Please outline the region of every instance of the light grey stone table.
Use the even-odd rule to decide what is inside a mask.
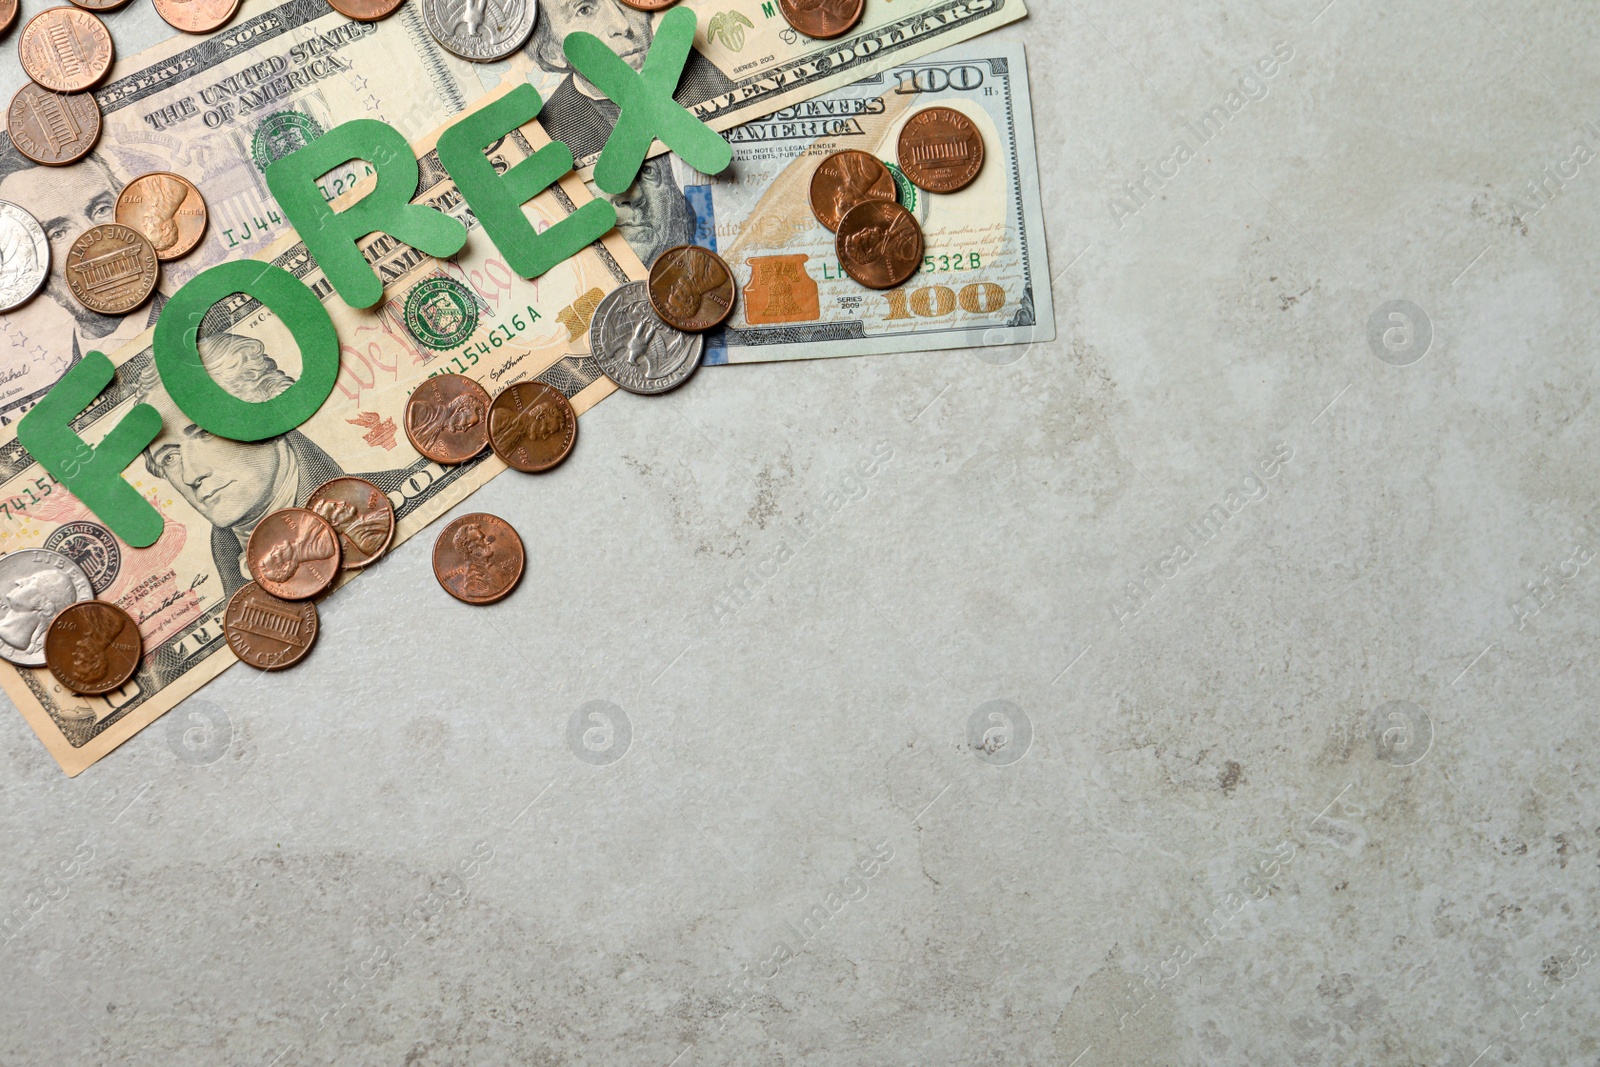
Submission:
[[[1600,1057],[1600,795],[1596,769],[1595,356],[1600,21],[1580,2],[1239,0],[1191,4],[1036,0],[1034,17],[1003,32],[1029,44],[1060,340],[1024,349],[709,370],[663,402],[618,395],[586,418],[577,454],[550,478],[502,477],[471,500],[518,525],[534,550],[519,594],[491,610],[458,607],[432,581],[425,535],[324,609],[320,647],[283,677],[235,669],[77,780],[64,779],[18,716],[1,716],[0,1064],[1056,1064],[1553,1065]]]

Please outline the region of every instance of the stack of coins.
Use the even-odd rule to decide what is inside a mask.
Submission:
[[[660,395],[682,386],[700,366],[704,349],[704,333],[723,324],[731,316],[739,290],[729,265],[712,250],[696,245],[683,245],[663,251],[656,259],[647,281],[627,283],[612,292],[598,305],[590,325],[590,351],[606,375],[622,389],[640,395]]]
[[[127,0],[74,0],[78,6],[49,8],[30,19],[19,34],[18,57],[30,80],[11,98],[5,127],[19,153],[44,166],[65,166],[82,159],[98,141],[102,115],[92,90],[108,73],[115,57],[112,38],[104,23],[91,12],[113,10]],[[104,315],[125,315],[148,301],[158,284],[160,262],[175,259],[194,248],[206,228],[206,206],[194,184],[178,175],[162,172],[138,177],[123,189],[116,206],[115,221],[89,228],[74,239],[61,266],[68,289],[83,306]],[[0,201],[0,247],[21,250],[0,281],[0,313],[14,309],[37,293],[52,266],[49,245],[37,220],[19,206]],[[17,0],[0,0],[0,31],[16,19]],[[208,0],[190,0],[181,5],[193,25]]]
[[[285,508],[267,515],[254,527],[246,547],[245,560],[253,580],[234,592],[224,614],[224,632],[230,648],[241,661],[263,670],[278,670],[297,664],[309,654],[318,633],[318,613],[314,601],[333,587],[341,572],[366,567],[384,555],[393,539],[397,517],[389,498],[378,487],[361,478],[343,475],[324,484],[311,493],[304,508]]]
[[[85,156],[98,138],[102,115],[90,89],[107,75],[114,57],[112,38],[104,23],[91,12],[67,6],[47,9],[31,18],[20,32],[17,49],[21,66],[30,79],[13,97],[7,110],[7,130],[18,152],[38,163],[54,166],[70,164]],[[0,13],[7,24],[16,17],[17,3],[7,0],[8,10]]]
[[[925,249],[924,233],[914,214],[900,203],[895,178],[886,164],[865,152],[848,149],[826,157],[814,172],[810,188],[811,207],[820,224],[836,234],[836,251],[841,267],[856,282],[873,289],[893,289],[907,281],[922,266]],[[958,192],[975,182],[985,160],[984,140],[975,123],[960,111],[944,105],[919,110],[904,124],[897,143],[898,168],[907,180],[924,191],[942,194]]]
[[[87,695],[105,695],[123,686],[135,672],[142,654],[142,644],[136,621],[117,605],[95,599],[96,592],[82,567],[67,555],[46,549],[22,549],[0,557],[0,597],[10,618],[6,632],[0,635],[0,657],[20,666],[46,666],[60,685],[74,692]]]

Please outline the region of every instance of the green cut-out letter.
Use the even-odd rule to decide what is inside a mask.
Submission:
[[[420,172],[416,157],[402,135],[390,125],[374,119],[358,119],[341,124],[305,146],[267,166],[265,179],[279,206],[342,299],[353,308],[370,308],[382,299],[383,283],[362,255],[356,241],[374,232],[383,232],[431,256],[445,259],[459,251],[467,239],[464,225],[434,208],[409,203],[417,194]],[[352,206],[336,212],[324,197],[316,179],[354,158],[368,162],[377,174],[376,186]]]
[[[90,351],[18,422],[17,437],[25,449],[119,538],[131,547],[146,548],[160,538],[164,523],[159,511],[122,477],[122,473],[159,434],[163,425],[160,414],[150,404],[139,403],[93,448],[70,425],[112,381],[116,373],[110,360],[99,351]]]
[[[437,155],[488,235],[513,272],[527,279],[539,277],[603,236],[616,225],[616,210],[607,200],[593,200],[539,235],[525,215],[521,206],[549,187],[573,168],[573,158],[568,146],[559,141],[546,146],[500,175],[484,154],[487,147],[537,116],[543,101],[532,85],[524,83],[501,99],[465,117],[439,136]]]
[[[726,140],[672,99],[693,44],[697,20],[694,10],[680,6],[668,12],[657,27],[642,70],[637,73],[595,35],[583,31],[569,33],[564,42],[565,55],[574,68],[618,105],[621,113],[596,165],[594,176],[597,187],[615,196],[630,189],[654,140],[662,141],[692,167],[710,176],[723,172],[732,162],[732,148]]]
[[[334,388],[339,368],[339,341],[331,316],[314,294],[288,271],[260,261],[247,260],[220,264],[197,275],[176,292],[163,309],[154,333],[154,360],[165,390],[181,411],[198,426],[218,436],[240,441],[259,441],[294,429],[313,416]],[[214,304],[237,292],[254,298],[270,309],[290,332],[299,348],[302,370],[294,385],[270,400],[255,402],[240,399],[219,386],[202,362],[198,344],[198,326]]]

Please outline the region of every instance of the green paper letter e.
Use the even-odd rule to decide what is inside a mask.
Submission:
[[[602,198],[592,201],[539,234],[522,211],[522,204],[547,189],[573,168],[573,158],[567,145],[559,141],[545,146],[500,175],[485,156],[485,149],[536,117],[542,108],[542,100],[532,85],[522,84],[504,97],[463,118],[440,135],[437,149],[439,158],[486,233],[516,275],[529,279],[539,277],[605,235],[616,223],[615,208]]]
[[[71,369],[18,423],[17,437],[25,449],[119,538],[134,548],[148,547],[160,537],[164,523],[160,513],[122,477],[122,473],[160,433],[163,421],[154,407],[140,402],[107,434],[98,447],[92,447],[71,427],[71,421],[87,408],[116,375],[109,358],[93,350]]]

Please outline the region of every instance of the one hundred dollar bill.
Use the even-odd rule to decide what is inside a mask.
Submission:
[[[816,40],[797,33],[784,19],[775,0],[683,0],[678,6],[693,9],[699,19],[694,48],[680,80],[676,99],[714,129],[723,132],[1013,22],[1027,14],[1023,0],[866,0],[861,20],[850,32],[835,40]],[[538,20],[523,55],[531,62],[525,74],[546,102],[541,120],[553,138],[569,145],[580,170],[592,169],[615,123],[619,108],[568,65],[561,43],[574,30],[593,33],[639,70],[653,39],[653,26],[664,14],[649,15],[617,0],[541,0]]]
[[[707,362],[713,364],[825,358],[1053,340],[1055,329],[1025,56],[1022,45],[979,40],[923,57],[727,133],[735,148],[734,166],[717,179],[699,175],[673,156],[650,160],[633,192],[616,200],[621,230],[647,265],[665,248],[692,241],[717,250],[735,271],[743,293],[728,326],[707,336]],[[858,149],[885,161],[896,179],[900,201],[913,212],[925,232],[925,256],[920,271],[902,286],[885,292],[866,289],[843,273],[835,252],[835,236],[813,216],[809,185],[819,162],[843,149]],[[930,105],[952,106],[973,119],[985,139],[986,160],[977,182],[954,195],[929,194],[915,187],[898,170],[896,143],[908,117]]]
[[[428,33],[414,2],[379,23],[354,22],[332,11],[324,0],[249,0],[225,30],[202,39],[182,34],[118,64],[95,96],[104,117],[98,144],[88,157],[69,167],[37,167],[0,135],[0,199],[16,202],[39,219],[51,239],[52,267],[45,291],[8,315],[0,315],[0,425],[9,437],[16,421],[87,350],[114,351],[153,324],[166,296],[203,270],[225,260],[255,255],[288,231],[263,180],[264,166],[349,118],[377,118],[396,126],[411,142],[426,136],[483,95],[485,72],[441,49]],[[200,245],[186,256],[164,265],[156,299],[127,316],[106,316],[85,308],[67,290],[62,272],[68,248],[81,231],[113,219],[116,197],[127,180],[150,171],[175,171],[196,184],[208,204],[209,225]],[[335,196],[367,170],[362,166],[341,168],[322,179],[326,195]],[[115,30],[128,18],[155,19],[151,5],[136,5],[112,15]]]
[[[605,293],[646,272],[616,232],[531,283],[512,273],[463,202],[432,151],[436,134],[417,144],[423,174],[417,201],[446,211],[469,226],[469,241],[459,256],[440,262],[379,233],[363,241],[363,252],[386,281],[385,300],[371,310],[350,309],[334,294],[302,244],[291,234],[257,256],[291,272],[318,293],[334,322],[341,345],[341,366],[332,395],[310,421],[281,437],[246,445],[199,432],[169,399],[154,372],[149,329],[112,356],[117,379],[73,426],[94,445],[138,403],[149,402],[164,416],[164,431],[123,475],[162,512],[166,528],[154,546],[136,550],[119,541],[12,439],[0,447],[0,551],[49,546],[81,562],[99,598],[119,604],[136,619],[144,642],[143,662],[127,685],[104,697],[83,697],[62,688],[47,670],[0,663],[0,684],[68,775],[78,774],[234,662],[221,622],[228,597],[249,579],[242,552],[257,519],[278,508],[301,505],[320,483],[342,474],[360,475],[385,491],[398,512],[397,543],[415,534],[506,467],[489,452],[461,466],[441,467],[413,450],[402,425],[408,396],[422,380],[439,373],[465,373],[490,390],[534,378],[561,389],[580,414],[615,390],[589,352],[589,321]],[[215,307],[201,327],[200,358],[225,389],[247,399],[266,399],[291,386],[300,370],[298,349],[280,321],[259,303],[239,295]],[[554,224],[591,199],[583,183],[572,173],[525,208],[537,229]],[[503,172],[549,142],[535,122],[490,149],[489,160]],[[25,600],[0,589],[0,626],[21,634],[48,621]]]

